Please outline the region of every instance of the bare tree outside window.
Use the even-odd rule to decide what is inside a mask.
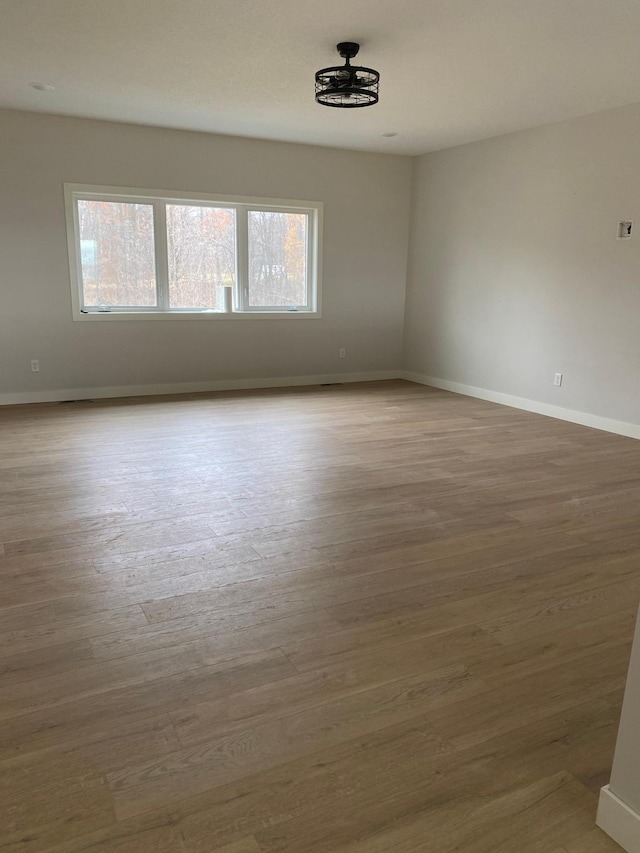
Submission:
[[[80,249],[85,306],[125,305],[135,307],[145,307],[156,306],[156,287],[153,206],[148,204],[86,200],[78,200]]]
[[[219,288],[235,284],[236,249],[235,244],[235,210],[199,205],[181,205],[167,204],[166,211],[170,308],[219,308],[224,302]]]
[[[248,214],[249,276],[249,303],[251,307],[267,306],[288,307],[305,305],[307,301],[306,269],[308,214],[250,210]]]

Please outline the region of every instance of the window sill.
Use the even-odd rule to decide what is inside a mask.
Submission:
[[[86,322],[150,321],[170,321],[189,320],[222,321],[263,320],[320,319],[322,314],[318,311],[306,311],[232,312],[182,311],[148,312],[143,311],[135,312],[118,311],[120,312],[74,312],[73,321]]]

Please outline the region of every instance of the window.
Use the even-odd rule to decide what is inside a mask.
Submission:
[[[75,319],[115,319],[176,316],[221,318],[303,316],[319,316],[320,278],[319,254],[322,208],[319,203],[244,199],[142,190],[65,185],[72,294]]]
[[[168,262],[168,287],[170,308],[220,308],[220,288],[225,286],[236,287],[236,213],[235,209],[193,205],[166,204],[166,215]]]
[[[77,204],[84,303],[86,307],[113,305],[144,307],[157,307],[154,241],[153,206],[146,204],[122,203],[79,199]]]
[[[268,210],[248,210],[248,270],[248,303],[251,308],[270,306],[285,306],[306,304],[307,258],[307,214]]]

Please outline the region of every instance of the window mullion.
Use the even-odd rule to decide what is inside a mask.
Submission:
[[[248,263],[249,263],[248,240],[248,208],[245,206],[238,206],[236,214],[236,244],[237,266],[237,298],[236,303],[242,311],[248,310],[249,304],[249,296],[248,292],[249,280]]]
[[[72,203],[73,227],[76,238],[74,241],[74,257],[76,268],[78,291],[78,311],[86,311],[85,302],[84,277],[81,252],[80,227],[80,221],[78,205],[78,199],[72,195]]]
[[[315,218],[311,213],[307,213],[306,238],[305,269],[305,306],[307,310],[315,310],[314,298],[315,292],[314,275],[315,265],[314,261],[315,247],[316,242],[315,237]]]
[[[157,306],[158,310],[165,311],[170,310],[168,271],[168,245],[167,236],[166,203],[161,200],[154,202],[154,228]]]

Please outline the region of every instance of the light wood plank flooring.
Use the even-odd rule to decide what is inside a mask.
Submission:
[[[640,442],[400,381],[383,383],[199,396],[16,407],[0,410],[0,761],[0,850],[28,853],[401,853],[611,853],[620,849],[593,825],[598,790],[608,779],[640,585]]]

